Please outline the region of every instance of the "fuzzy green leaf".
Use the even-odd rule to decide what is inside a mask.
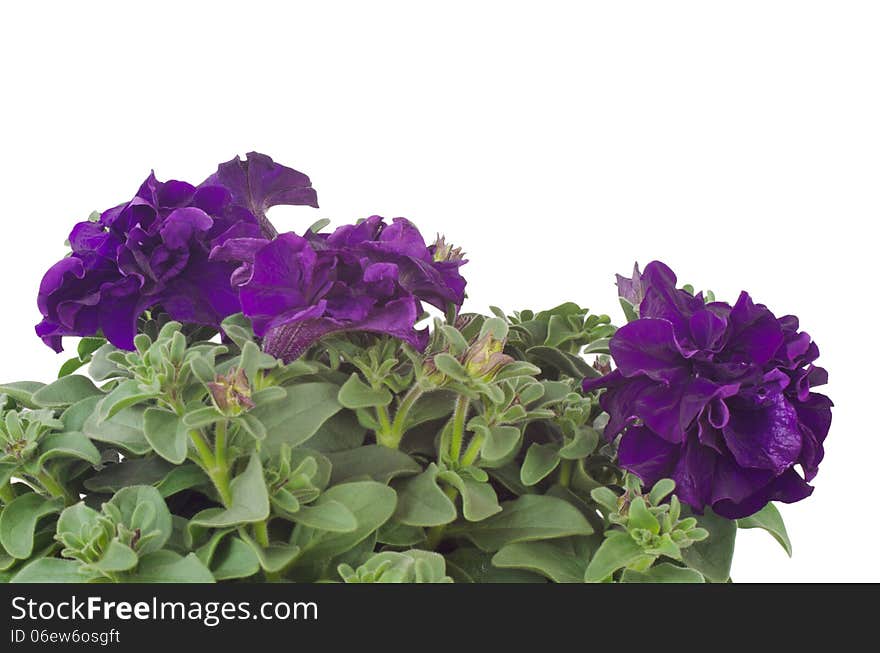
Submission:
[[[455,505],[438,485],[437,480],[439,469],[432,462],[424,472],[416,476],[399,481],[395,487],[398,495],[397,508],[394,518],[401,523],[413,526],[436,526],[450,523],[456,518],[457,513]]]
[[[32,401],[40,407],[60,407],[72,405],[85,398],[101,394],[101,392],[88,377],[80,375],[70,375],[61,378],[37,390],[32,396]]]
[[[375,389],[363,382],[357,373],[353,373],[339,390],[338,400],[341,405],[352,410],[356,409],[387,406],[391,403],[393,397],[389,390],[383,387]]]
[[[706,579],[696,570],[678,566],[668,563],[662,563],[654,566],[643,572],[640,572],[629,569],[624,570],[621,578],[621,582],[626,583],[704,583]]]
[[[579,557],[568,540],[563,539],[556,541],[543,541],[521,542],[506,545],[497,552],[492,559],[492,564],[501,568],[524,569],[538,573],[557,583],[583,583],[587,560]]]
[[[188,432],[186,424],[173,412],[162,408],[151,407],[146,409],[143,416],[143,426],[145,438],[152,448],[158,455],[172,463],[177,464],[183,463],[187,456],[188,440]]]
[[[246,469],[230,483],[230,489],[232,496],[232,505],[228,508],[210,508],[199,513],[192,518],[191,525],[199,525],[214,528],[220,528],[242,524],[263,521],[268,518],[270,511],[269,497],[264,478],[259,455],[255,453],[251,457]]]
[[[60,512],[64,501],[60,499],[48,499],[36,493],[28,493],[18,497],[5,506],[0,516],[0,543],[8,554],[18,559],[27,559],[32,553],[34,546],[34,536],[38,521],[46,516]]]
[[[465,526],[455,526],[450,531],[460,532],[471,540],[481,549],[489,552],[496,551],[511,543],[557,538],[576,535],[590,535],[593,529],[578,509],[563,500],[551,496],[533,495],[524,495],[518,499],[502,504],[502,512],[488,519]]]
[[[592,558],[586,570],[584,578],[585,582],[601,582],[609,577],[614,572],[638,560],[644,556],[644,552],[637,542],[625,531],[611,531],[606,533],[604,540]]]
[[[744,529],[759,528],[769,532],[783,548],[790,558],[792,554],[791,543],[789,539],[785,525],[781,515],[776,507],[773,503],[768,503],[764,508],[750,516],[742,519],[737,520],[738,527]]]
[[[257,407],[249,413],[261,421],[267,432],[267,436],[263,446],[270,453],[278,451],[281,444],[286,444],[292,448],[304,442],[317,433],[324,423],[342,409],[337,399],[339,388],[335,384],[320,382],[310,382],[289,387],[286,398]]]
[[[552,445],[532,444],[527,451],[521,470],[520,478],[524,485],[529,486],[535,485],[554,471],[559,464],[560,460],[558,449]]]
[[[330,483],[334,485],[350,480],[357,480],[368,478],[383,483],[387,483],[398,476],[415,474],[420,472],[422,468],[413,458],[401,451],[378,445],[369,445],[328,454],[332,467]]]

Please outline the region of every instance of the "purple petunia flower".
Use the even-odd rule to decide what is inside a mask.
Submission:
[[[449,304],[460,306],[464,298],[465,281],[457,270],[465,261],[451,248],[428,247],[416,227],[406,219],[397,218],[387,225],[380,216],[373,216],[359,223],[341,227],[329,234],[308,233],[304,238],[288,232],[272,240],[257,238],[232,239],[212,251],[211,260],[240,262],[241,266],[233,275],[233,284],[238,287],[243,311],[252,321],[256,335],[263,337],[263,350],[286,361],[294,360],[323,335],[344,331],[361,331],[389,334],[423,350],[428,331],[414,329],[422,313],[422,301],[443,309]]]
[[[43,277],[38,294],[38,306],[43,316],[35,331],[52,348],[60,352],[62,336],[86,336],[101,333],[118,348],[132,349],[138,317],[147,309],[162,307],[174,320],[217,327],[222,319],[241,310],[236,290],[230,286],[230,276],[237,266],[228,262],[208,260],[211,249],[233,238],[258,238],[270,234],[264,212],[267,207],[280,203],[315,204],[315,197],[307,176],[275,163],[264,155],[250,153],[244,163],[237,158],[219,166],[218,171],[198,187],[179,181],[159,182],[151,173],[131,201],[103,212],[98,220],[77,223],[69,237],[72,254],[52,266]]]
[[[820,352],[807,333],[800,332],[796,316],[778,318],[743,292],[734,306],[721,302],[705,303],[701,293],[694,296],[675,287],[676,275],[661,262],[652,262],[640,277],[642,296],[638,319],[619,329],[609,344],[617,369],[601,379],[584,381],[584,391],[606,388],[599,401],[610,417],[605,433],[610,439],[622,433],[618,451],[619,463],[649,485],[666,476],[675,479],[679,498],[701,512],[707,505],[726,518],[739,518],[755,513],[770,501],[795,502],[810,495],[813,488],[807,484],[817,473],[831,421],[831,400],[811,388],[827,383],[827,371],[813,364]]]

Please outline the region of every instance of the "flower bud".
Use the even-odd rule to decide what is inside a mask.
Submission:
[[[462,363],[469,376],[486,381],[491,381],[500,370],[515,359],[503,353],[505,340],[495,338],[491,331],[487,333],[469,346]]]
[[[434,262],[450,261],[454,262],[463,260],[464,254],[460,247],[453,247],[451,243],[446,243],[444,236],[438,234],[434,244],[432,246]]]
[[[250,384],[244,369],[231,370],[225,375],[218,375],[215,381],[207,384],[213,400],[219,410],[228,415],[237,415],[254,407],[254,403],[251,398],[252,392]]]

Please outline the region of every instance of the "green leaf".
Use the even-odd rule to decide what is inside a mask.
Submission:
[[[264,547],[255,542],[250,536],[242,532],[241,537],[251,548],[258,560],[258,565],[267,572],[274,573],[281,571],[293,562],[298,556],[301,550],[299,546],[291,544],[285,544],[271,543],[268,547]]]
[[[252,325],[249,319],[241,313],[237,313],[226,318],[221,323],[221,329],[239,348],[243,348],[246,343],[253,340],[254,337]]]
[[[31,555],[34,545],[34,534],[39,520],[46,516],[60,512],[63,505],[63,499],[48,499],[36,493],[28,493],[18,497],[5,506],[0,516],[0,543],[8,554],[18,559],[27,559]]]
[[[668,478],[664,478],[657,481],[652,488],[649,495],[649,499],[652,505],[659,505],[661,501],[674,491],[676,485],[674,480]]]
[[[95,411],[97,405],[101,400],[101,396],[93,396],[82,400],[70,406],[63,411],[60,418],[64,426],[64,431],[75,432],[82,432],[87,420]]]
[[[124,460],[119,463],[108,464],[95,474],[84,481],[84,485],[90,492],[105,493],[113,493],[125,487],[133,485],[155,485],[164,479],[174,467],[166,461],[156,456],[150,456],[143,458],[136,458]]]
[[[346,410],[341,410],[321,425],[317,431],[309,440],[309,448],[322,453],[340,452],[353,449],[362,445],[367,431],[365,427],[360,424],[354,412]],[[277,447],[272,447],[273,451]]]
[[[127,380],[120,383],[108,394],[101,400],[97,407],[98,419],[105,420],[114,415],[123,409],[144,402],[153,398],[156,394],[142,391],[139,383],[134,380]]]
[[[641,547],[626,531],[607,531],[604,540],[592,558],[586,570],[584,578],[585,582],[601,582],[606,579],[617,570],[635,562],[645,555]]]
[[[296,522],[308,527],[318,530],[346,533],[354,531],[358,524],[354,515],[344,504],[333,500],[328,500],[312,505],[301,506],[294,516]]]
[[[706,581],[701,574],[695,570],[674,565],[670,563],[661,563],[650,568],[646,571],[640,572],[629,569],[624,570],[621,578],[621,582],[626,583],[703,583]]]
[[[791,545],[783,519],[776,506],[772,503],[768,503],[764,508],[748,517],[737,520],[738,527],[744,529],[759,528],[769,532],[783,548],[790,558],[792,554]]]
[[[211,572],[216,581],[246,578],[256,574],[261,568],[260,559],[252,546],[235,536],[231,536],[223,539],[214,552],[210,562]]]
[[[260,420],[251,413],[243,413],[235,418],[235,423],[246,433],[256,440],[260,441],[265,440],[267,433],[266,429]]]
[[[446,555],[447,572],[458,583],[546,583],[545,578],[538,574],[521,569],[496,567],[491,563],[492,555],[471,547],[461,547]]]
[[[629,510],[628,529],[644,529],[656,535],[660,532],[660,524],[656,517],[649,511],[643,497],[637,497],[631,502]]]
[[[331,501],[337,501],[345,506],[354,514],[358,524],[356,529],[349,533],[335,533],[320,531],[301,525],[295,526],[291,538],[291,544],[302,547],[302,552],[297,563],[325,563],[340,553],[348,551],[370,536],[394,514],[397,499],[394,490],[382,484],[371,481],[361,481],[341,484],[330,488],[319,497],[315,504]]]
[[[80,565],[78,561],[55,558],[40,558],[23,567],[10,581],[10,583],[25,583],[29,584],[40,583],[52,584],[69,583],[83,583],[95,578],[95,575],[90,575],[80,572]]]
[[[492,564],[497,567],[523,569],[538,573],[557,583],[583,583],[587,560],[578,556],[568,538],[556,541],[543,541],[521,542],[506,545],[497,552],[492,559]]]
[[[330,383],[318,382],[310,382],[287,387],[287,397],[279,401],[256,407],[249,413],[261,421],[267,432],[267,437],[262,446],[270,453],[276,453],[282,444],[286,444],[292,448],[304,442],[317,433],[321,426],[330,418],[342,409],[337,399],[338,386]]]
[[[383,525],[379,530],[377,536],[380,543],[398,547],[412,546],[423,542],[426,538],[425,532],[423,528],[404,525],[394,520],[390,520]]]
[[[100,453],[88,437],[81,433],[73,432],[64,432],[46,435],[41,441],[39,448],[39,465],[44,465],[48,460],[60,457],[82,459],[94,465],[99,464],[101,459]]]
[[[572,440],[565,444],[558,452],[560,457],[569,460],[576,460],[584,458],[594,451],[601,438],[598,431],[590,427],[579,427],[576,431]]]
[[[708,507],[703,516],[695,515],[699,526],[709,531],[709,538],[682,550],[682,558],[688,566],[698,571],[710,582],[726,583],[729,578],[737,528],[736,522],[716,515]]]
[[[173,529],[172,517],[164,499],[156,488],[146,485],[122,488],[108,502],[116,507],[121,514],[123,524],[131,531],[141,527],[139,515],[143,514],[143,503],[150,506],[150,512],[153,516],[150,530],[158,531],[157,536],[146,541],[142,540],[138,548],[139,555],[144,555],[157,551],[162,548],[171,536]]]
[[[70,375],[85,365],[89,361],[84,361],[77,357],[75,357],[67,360],[60,368],[57,377],[58,378]]]
[[[84,362],[88,362],[93,353],[100,349],[104,345],[108,342],[104,337],[82,337],[77,346],[77,356]]]
[[[352,374],[339,390],[338,400],[341,405],[350,409],[368,408],[382,406],[388,406],[394,397],[386,387],[375,389],[364,383],[356,372]]]
[[[126,582],[139,583],[214,583],[214,578],[210,571],[199,559],[195,554],[191,553],[184,557],[171,551],[163,550],[142,557],[135,573],[125,578]]]
[[[186,424],[174,412],[161,408],[151,407],[146,409],[143,416],[143,425],[145,438],[155,452],[163,458],[174,464],[181,464],[186,460],[188,445],[188,430]]]
[[[462,512],[465,519],[474,522],[484,520],[501,511],[495,491],[489,483],[462,476],[452,471],[444,471],[438,476],[444,481],[457,489],[462,498]]]
[[[503,460],[509,456],[517,447],[520,441],[521,434],[520,429],[514,426],[503,426],[493,426],[487,429],[485,433],[486,437],[482,446],[481,455],[485,463],[493,463]]]
[[[91,360],[88,371],[91,378],[100,382],[112,378],[116,378],[130,374],[108,358],[109,355],[120,351],[110,343],[105,343],[92,354]]]
[[[521,470],[520,478],[524,485],[531,486],[535,485],[555,470],[559,463],[560,459],[557,448],[550,445],[532,444],[527,451]]]
[[[72,405],[85,398],[101,394],[101,392],[88,377],[80,375],[70,375],[61,378],[37,390],[32,396],[32,401],[40,407],[59,407]]]
[[[593,529],[579,510],[565,501],[554,497],[537,495],[525,495],[515,500],[502,504],[502,512],[483,521],[463,526],[455,526],[450,531],[460,532],[471,540],[483,551],[496,551],[510,543],[549,539],[577,535],[590,535]]]
[[[404,475],[409,475],[421,472],[422,468],[417,462],[408,455],[401,451],[378,445],[370,445],[327,454],[332,466],[330,484],[335,485],[350,480],[359,480],[367,478],[383,483],[387,483],[394,478]]]
[[[537,362],[543,368],[547,367],[555,369],[572,378],[596,377],[599,373],[583,359],[578,356],[564,352],[556,348],[544,346],[536,346],[528,349],[526,354]]]
[[[192,429],[198,429],[213,425],[214,423],[228,419],[222,413],[212,406],[208,406],[188,411],[183,416],[183,421],[186,426]]]
[[[220,528],[242,524],[263,521],[268,518],[270,511],[269,497],[263,474],[263,470],[258,453],[253,453],[245,470],[230,483],[230,489],[232,496],[232,505],[228,508],[210,508],[199,513],[192,518],[191,525],[198,525],[215,528]]]
[[[6,394],[18,404],[28,408],[39,408],[38,404],[34,402],[33,397],[34,393],[45,387],[45,383],[29,381],[22,381],[3,384],[0,384],[0,394]]]
[[[497,382],[503,380],[526,376],[538,376],[541,372],[541,368],[526,361],[515,361],[504,366],[495,376],[494,379]]]
[[[192,488],[210,484],[210,480],[203,470],[194,464],[187,464],[175,467],[155,486],[164,499],[185,490]]]
[[[416,401],[407,416],[405,426],[407,430],[424,423],[446,417],[453,412],[456,394],[446,390],[435,390],[424,394]]]
[[[455,520],[457,513],[455,505],[439,486],[437,480],[439,469],[435,463],[430,463],[427,469],[419,475],[399,481],[395,487],[398,496],[397,509],[394,515],[396,520],[404,524],[415,526],[436,526],[450,523]]]
[[[135,406],[122,410],[111,418],[103,421],[99,421],[96,414],[92,414],[85,422],[82,428],[83,433],[93,440],[104,442],[139,456],[147,454],[152,449],[145,437],[143,429],[143,417],[144,409],[140,406]]]
[[[93,565],[96,569],[106,573],[111,573],[127,571],[138,565],[138,556],[130,547],[123,544],[116,539],[110,541],[106,551],[98,562]]]
[[[470,378],[465,369],[457,359],[447,353],[439,353],[434,356],[434,364],[439,371],[457,381],[463,382],[467,382]]]
[[[19,466],[17,462],[8,461],[6,462],[0,462],[0,486],[5,485],[11,478],[18,469]]]

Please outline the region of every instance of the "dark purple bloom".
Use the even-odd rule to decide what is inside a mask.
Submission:
[[[599,401],[610,417],[605,433],[610,439],[622,433],[619,445],[619,463],[649,485],[666,476],[675,479],[679,498],[701,512],[707,505],[723,516],[735,518],[751,515],[770,501],[794,502],[811,495],[812,487],[807,484],[817,473],[831,419],[831,400],[811,389],[827,382],[827,372],[813,364],[820,352],[807,333],[800,332],[796,316],[778,318],[743,292],[734,306],[721,302],[705,303],[701,293],[694,296],[675,287],[677,277],[661,262],[652,262],[641,277],[643,298],[639,306],[640,318],[619,329],[609,344],[617,369],[601,379],[584,381],[584,391],[606,388]]]
[[[182,181],[159,182],[151,173],[131,201],[103,212],[98,220],[77,223],[69,236],[71,254],[51,267],[40,284],[37,304],[44,318],[35,330],[47,345],[60,352],[62,336],[85,336],[101,333],[118,348],[132,349],[138,317],[147,309],[159,307],[177,321],[217,327],[222,319],[241,310],[236,290],[230,285],[230,276],[237,266],[229,262],[208,260],[211,250],[232,238],[261,238],[260,223],[250,208],[255,203],[262,207],[289,201],[314,201],[314,192],[309,188],[310,196],[302,195],[304,175],[272,163],[266,156],[251,154],[245,164],[236,159],[220,166],[219,172],[197,187]],[[245,188],[238,185],[231,171],[237,166],[247,172]],[[230,189],[218,184],[229,178]],[[285,193],[285,180],[290,186]]]
[[[277,231],[266,216],[266,212],[270,207],[278,205],[306,205],[317,208],[317,195],[308,176],[293,169],[276,164],[269,156],[250,151],[243,162],[237,157],[230,161],[219,165],[217,172],[204,181],[202,186],[222,186],[231,193],[233,203],[246,209],[257,219],[264,237],[271,238],[277,235]]]
[[[232,239],[214,250],[211,260],[238,261],[242,264],[232,277],[239,289],[242,311],[251,319],[256,334],[263,338],[264,351],[287,361],[295,359],[323,335],[344,331],[361,331],[389,334],[423,350],[428,331],[414,329],[422,313],[422,301],[444,309],[450,304],[460,306],[463,301],[465,282],[457,270],[465,261],[451,258],[426,245],[420,233],[408,220],[397,218],[389,225],[378,215],[356,224],[344,226],[329,234],[310,233],[303,237],[288,232],[272,240],[252,238]]]

